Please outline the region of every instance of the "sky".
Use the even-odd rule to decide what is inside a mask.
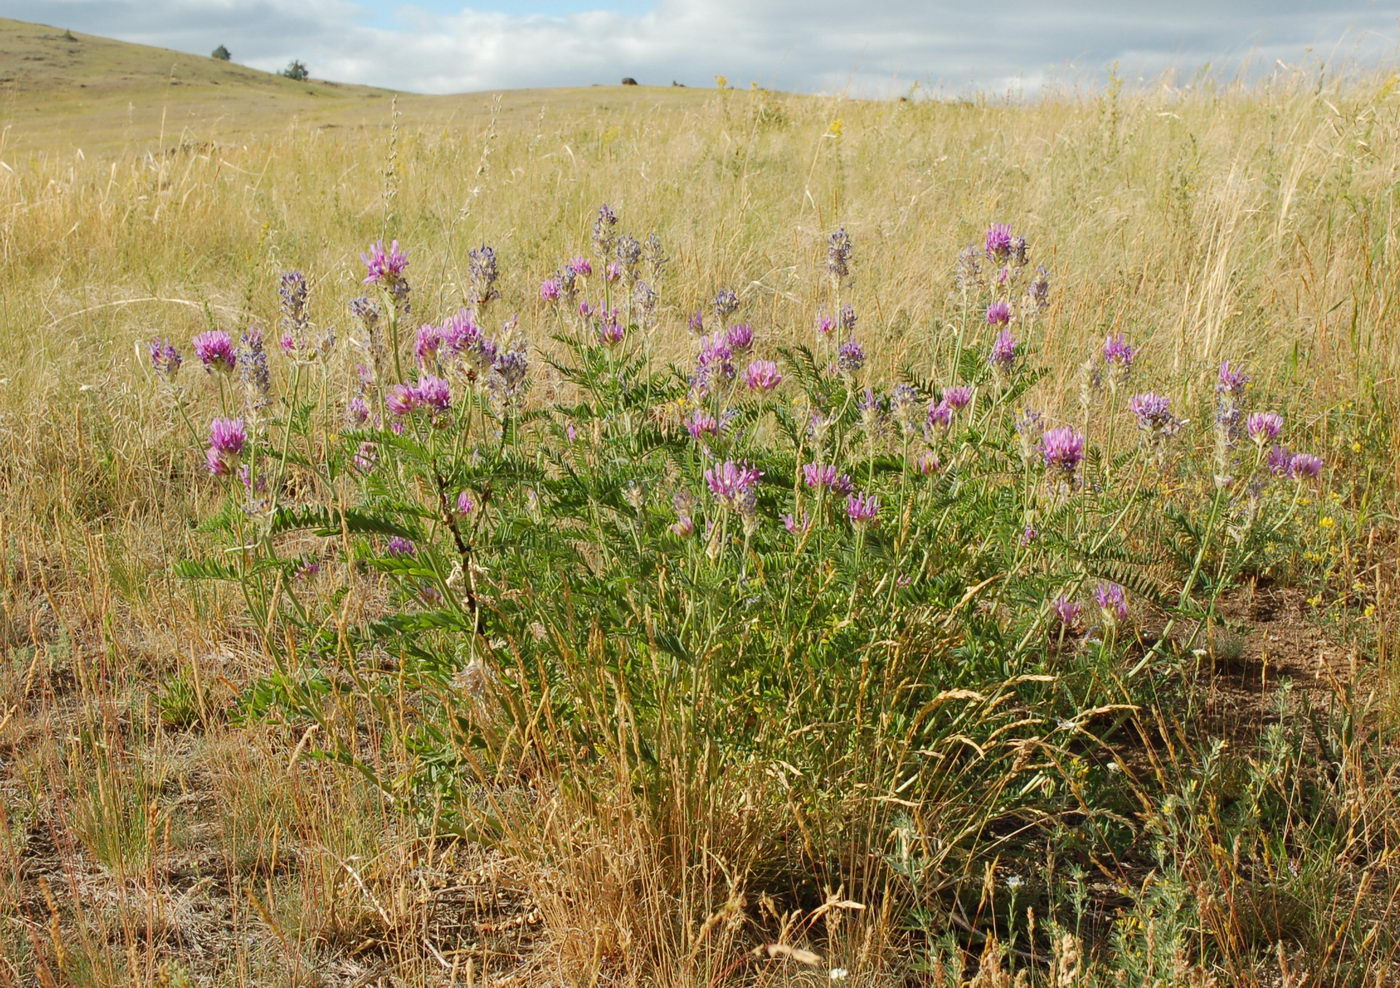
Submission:
[[[1114,63],[1129,82],[1175,71],[1179,82],[1206,65],[1231,75],[1245,61],[1257,72],[1333,59],[1400,65],[1400,6],[1392,0],[1002,0],[990,4],[956,0],[492,0],[363,3],[343,0],[0,0],[0,15],[199,54],[225,44],[239,63],[276,71],[294,58],[305,62],[313,77],[428,93],[616,83],[626,75],[646,84],[712,86],[718,74],[735,86],[880,97],[918,91],[946,97],[974,92],[1033,95],[1048,86],[1096,86]]]

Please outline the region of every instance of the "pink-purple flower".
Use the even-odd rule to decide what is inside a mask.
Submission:
[[[183,359],[178,349],[165,338],[154,338],[149,341],[148,346],[151,363],[155,371],[168,378],[173,378],[180,367]]]
[[[542,282],[539,289],[539,295],[542,301],[558,301],[561,291],[561,284],[558,278],[549,278]]]
[[[731,349],[740,351],[746,350],[752,346],[754,339],[754,333],[752,327],[745,323],[738,323],[728,327],[725,333],[725,342]]]
[[[393,241],[387,251],[381,240],[371,245],[367,253],[361,254],[361,259],[365,263],[367,272],[364,283],[381,283],[388,286],[402,279],[408,262],[406,251],[401,251],[397,240]]]
[[[1085,437],[1070,427],[1062,427],[1045,431],[1041,439],[1040,448],[1045,466],[1049,469],[1058,471],[1066,475],[1073,475],[1084,457]]]
[[[835,465],[812,462],[803,465],[802,469],[804,483],[810,488],[817,490],[824,488],[830,489],[840,494],[849,494],[853,489],[853,483],[849,475],[840,473]]]
[[[1261,446],[1275,441],[1281,433],[1283,425],[1283,419],[1280,414],[1272,412],[1254,412],[1249,415],[1246,421],[1246,432],[1255,443]]]
[[[704,478],[711,492],[721,501],[735,510],[745,513],[753,512],[756,501],[755,487],[763,474],[746,462],[726,461],[704,471]]]
[[[1003,329],[998,335],[992,346],[988,359],[989,363],[1002,370],[1009,370],[1017,359],[1017,349],[1019,342],[1015,336],[1007,329]]]
[[[1217,385],[1217,393],[1237,396],[1243,394],[1249,378],[1244,372],[1242,367],[1238,365],[1232,366],[1228,360],[1222,362],[1219,369]]]
[[[762,360],[755,360],[748,365],[745,375],[746,384],[749,389],[755,391],[768,391],[777,387],[783,379],[776,363],[772,361]]]
[[[1102,348],[1103,360],[1108,364],[1125,371],[1130,368],[1138,352],[1136,348],[1127,343],[1124,334],[1120,333],[1115,335],[1108,335]]]
[[[973,387],[965,385],[949,387],[943,392],[942,399],[953,411],[961,410],[971,402],[973,395]]]
[[[196,355],[206,369],[210,371],[218,371],[228,373],[233,371],[237,361],[234,344],[229,334],[222,330],[211,330],[193,337],[193,344]]]
[[[1118,584],[1110,582],[1100,582],[1094,591],[1094,598],[1106,619],[1117,621],[1126,620],[1129,612],[1123,587]]]
[[[461,491],[457,497],[455,506],[456,514],[460,516],[466,516],[471,514],[475,509],[475,503],[468,491]]]
[[[853,493],[848,497],[846,511],[849,520],[858,527],[862,527],[872,524],[877,520],[881,505],[879,500],[876,496],[859,493]]]
[[[1004,259],[1010,255],[1013,246],[1012,227],[1008,224],[993,224],[987,229],[985,237],[985,249],[987,256],[996,259]]]
[[[1004,326],[1010,323],[1013,310],[1008,302],[999,300],[990,304],[986,311],[986,320],[988,324],[995,326]]]
[[[234,472],[247,444],[247,432],[243,419],[230,419],[216,418],[210,424],[210,444],[206,452],[206,462],[211,473],[217,476],[223,476]]]
[[[714,415],[703,409],[696,409],[687,418],[685,424],[688,432],[694,440],[700,441],[709,436],[718,436],[720,429],[720,424]]]
[[[387,547],[387,553],[392,556],[411,556],[415,554],[417,550],[415,543],[410,539],[400,536],[393,536],[388,540]]]
[[[568,269],[577,276],[587,276],[592,274],[592,266],[590,260],[582,256],[577,256],[568,263]]]
[[[1293,454],[1290,460],[1288,470],[1288,476],[1299,479],[1312,478],[1319,476],[1325,465],[1324,461],[1315,455],[1304,453]]]
[[[1052,604],[1052,609],[1063,625],[1068,628],[1072,628],[1078,623],[1083,611],[1083,605],[1077,601],[1071,600],[1061,593]]]

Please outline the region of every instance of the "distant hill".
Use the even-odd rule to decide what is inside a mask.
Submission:
[[[404,123],[443,122],[483,117],[498,95],[496,111],[505,117],[537,112],[544,105],[575,113],[646,104],[690,106],[706,98],[706,90],[665,87],[608,86],[437,96],[399,94],[387,89],[317,80],[298,81],[214,58],[72,32],[56,27],[0,18],[0,158],[22,153],[104,152],[247,140],[299,120],[311,126],[388,125],[390,100],[397,95]]]

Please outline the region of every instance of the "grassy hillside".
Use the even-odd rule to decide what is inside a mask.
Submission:
[[[391,91],[312,79],[304,82],[205,57],[71,32],[58,28],[0,18],[0,130],[5,132],[0,154],[95,152],[162,150],[183,144],[236,143],[291,127],[389,127]],[[503,118],[534,115],[545,108],[557,113],[592,113],[648,106],[660,112],[696,104],[704,94],[690,89],[609,86],[554,90],[481,93],[442,97],[399,94],[400,122],[410,126],[422,124],[475,128],[491,113]]]
[[[846,984],[1367,986],[1396,983],[1400,959],[1400,807],[1397,803],[1400,456],[1400,96],[1392,79],[1281,78],[1268,87],[1120,92],[1027,104],[858,103],[751,92],[608,88],[402,99],[396,127],[387,93],[279,78],[193,57],[6,23],[0,189],[0,910],[0,985],[781,985]],[[326,482],[313,471],[356,438],[346,403],[374,353],[346,301],[369,292],[360,253],[381,237],[408,249],[413,311],[402,327],[405,379],[419,322],[441,323],[474,296],[471,249],[492,244],[500,266],[489,331],[507,322],[528,354],[535,429],[579,393],[550,362],[581,324],[539,290],[573,256],[593,256],[587,298],[606,292],[592,230],[602,202],[669,254],[649,326],[626,335],[682,400],[698,347],[687,322],[726,288],[785,377],[761,413],[741,387],[737,430],[768,422],[736,456],[766,454],[777,406],[810,423],[800,368],[780,348],[818,344],[817,315],[853,303],[870,385],[982,375],[956,429],[936,435],[946,472],[934,482],[889,451],[857,480],[885,484],[882,521],[857,537],[842,510],[822,533],[829,556],[794,556],[778,517],[763,516],[753,550],[706,490],[702,455],[675,421],[681,400],[620,406],[525,453],[564,456],[593,486],[554,532],[503,471],[488,512],[513,511],[479,576],[503,612],[569,569],[592,597],[541,589],[534,623],[479,639],[424,622],[336,670],[336,715],[247,718],[303,630],[277,609],[295,594],[324,631],[389,605],[408,560],[324,554],[322,570],[276,571],[268,613],[243,588],[187,579],[179,560],[234,567],[249,548],[214,531],[249,517],[237,478],[211,475],[202,445],[215,415],[310,422],[276,496],[361,496],[355,473]],[[987,373],[987,315],[956,287],[957,256],[993,223],[1013,223],[1051,279],[1047,307],[1010,325],[1043,374],[1006,389]],[[1326,461],[1321,477],[1214,494],[1220,361],[1244,362],[1250,407],[1283,413],[1288,442]],[[282,332],[281,277],[304,273],[311,325],[338,337],[324,363],[300,367],[269,346],[271,406],[249,412],[255,387],[200,367],[190,341],[207,330]],[[1015,456],[1021,406],[1088,433],[1083,504],[1130,489],[1113,511],[1050,510],[1042,463],[978,475],[984,459]],[[1134,522],[1108,566],[1132,568],[1131,613],[1107,635],[1087,594],[1083,624],[1044,633],[1063,568],[1124,517]],[[677,673],[649,635],[666,596],[713,589],[666,644],[711,635]],[[1161,392],[1185,424],[1154,448],[1124,406],[1137,389]],[[733,540],[681,539],[669,485],[682,482]],[[1132,380],[1094,381],[1108,334],[1139,347]],[[150,338],[169,338],[186,360],[172,382],[151,368]],[[490,430],[452,452],[463,477],[504,440]],[[840,226],[856,245],[836,299],[827,247]],[[442,695],[407,683],[415,647],[430,652]],[[528,655],[557,667],[539,692],[510,678]],[[763,511],[801,487],[773,457]],[[1002,507],[1022,495],[1038,507],[1036,543]],[[860,621],[883,613],[922,623],[859,639]],[[673,467],[624,486],[658,449],[680,449]],[[583,622],[610,570],[620,607]],[[407,440],[377,435],[386,486]],[[463,717],[409,738],[441,700]],[[296,532],[278,551],[320,551],[325,540]],[[428,528],[441,511],[413,502],[402,518]],[[964,527],[964,495],[975,488],[989,508]],[[1233,457],[1260,467],[1267,450],[1243,439]],[[596,528],[619,538],[565,553]],[[842,405],[858,438],[860,387]],[[704,675],[753,671],[737,690]],[[463,649],[489,646],[480,664],[457,668]],[[591,376],[606,392],[611,356]]]

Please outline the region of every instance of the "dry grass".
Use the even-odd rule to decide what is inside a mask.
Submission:
[[[488,241],[501,255],[505,298],[533,300],[537,284],[586,233],[598,202],[611,202],[634,231],[656,230],[676,260],[663,292],[671,355],[684,354],[684,315],[721,286],[738,287],[751,320],[805,340],[816,308],[824,233],[843,223],[858,243],[857,303],[878,365],[917,364],[951,280],[952,257],[991,220],[1014,220],[1052,271],[1057,294],[1042,343],[1066,376],[1104,332],[1129,331],[1178,395],[1203,387],[1219,358],[1247,359],[1259,386],[1303,395],[1290,413],[1317,436],[1320,451],[1356,479],[1353,508],[1394,519],[1400,355],[1399,95],[1394,80],[1281,78],[1260,89],[1171,89],[1013,105],[846,102],[742,92],[581,91],[403,101],[396,119],[384,95],[247,81],[211,97],[217,78],[191,75],[190,94],[143,86],[136,110],[118,88],[95,100],[7,83],[0,111],[0,641],[0,984],[522,984],[818,984],[792,956],[747,956],[757,937],[819,943],[863,984],[904,984],[899,932],[879,910],[768,905],[753,899],[686,903],[684,913],[712,918],[687,931],[668,925],[648,832],[621,806],[586,817],[548,794],[531,830],[509,828],[492,852],[433,842],[353,775],[305,758],[304,736],[228,723],[232,697],[265,666],[235,603],[177,579],[169,569],[200,537],[187,526],[211,507],[177,417],[146,383],[140,343],[155,333],[183,341],[207,325],[275,325],[275,276],[289,267],[308,272],[320,322],[345,322],[337,304],[358,282],[357,251],[382,234],[409,245],[416,284],[442,286],[442,298],[417,300],[424,314],[456,307],[469,247]],[[1396,559],[1381,521],[1340,549],[1333,579],[1361,582],[1380,607],[1351,627],[1366,646],[1355,679],[1335,692],[1370,717],[1353,756],[1393,728]],[[1392,896],[1393,793],[1352,787],[1342,795],[1366,840],[1368,888],[1338,894]],[[1231,970],[1232,983],[1306,984],[1307,960],[1282,953],[1272,971]],[[1054,963],[1059,984],[1089,983],[1071,941]],[[1215,902],[1223,929],[1242,930],[1235,900]],[[112,49],[87,66],[97,80],[128,53]],[[82,133],[111,154],[74,154]],[[987,962],[978,983],[997,984],[999,964]],[[713,806],[717,825],[742,813]]]

